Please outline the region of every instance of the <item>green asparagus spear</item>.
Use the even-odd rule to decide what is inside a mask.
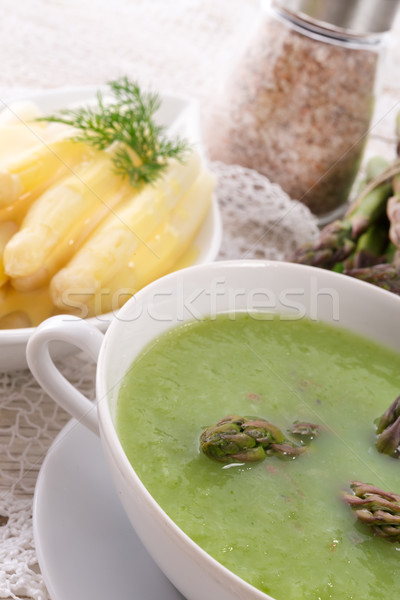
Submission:
[[[388,234],[388,226],[386,221],[380,221],[371,225],[359,238],[356,245],[354,253],[343,263],[343,271],[346,275],[347,270],[354,268],[363,268],[384,262],[384,253],[387,246]]]
[[[387,215],[389,219],[390,223],[389,235],[390,239],[396,247],[400,248],[400,173],[394,177],[392,182],[393,190],[393,196],[388,199],[387,206]]]
[[[218,461],[226,463],[237,462],[250,462],[261,461],[268,455],[276,455],[282,457],[296,457],[306,449],[286,439],[281,430],[271,423],[263,419],[231,415],[221,419],[218,423],[207,428],[203,431],[200,437],[201,448],[205,455]]]
[[[348,257],[355,248],[355,243],[352,239],[351,233],[353,229],[350,222],[337,220],[323,228],[320,234],[320,238],[316,243],[306,244],[297,249],[292,257],[292,262],[320,267],[328,269],[333,267],[337,263],[342,261]]]
[[[400,296],[400,266],[394,263],[381,263],[370,267],[349,269],[346,271],[346,275],[350,276],[375,285]]]
[[[397,248],[390,239],[385,250],[384,255],[384,261],[382,262],[388,263],[392,263],[400,266],[400,252],[398,248]]]
[[[353,494],[344,492],[343,497],[345,501],[352,509],[360,522],[370,527],[373,533],[388,540],[396,543],[400,542],[400,496],[391,492],[386,492],[374,486],[355,481],[350,484]]]
[[[365,171],[366,183],[368,184],[384,173],[389,167],[389,161],[385,158],[381,156],[377,155],[370,158],[367,162],[365,167]],[[361,189],[360,192],[364,192]]]
[[[389,167],[389,163],[386,159],[381,156],[377,155],[370,158],[367,162],[365,168],[365,175],[360,180],[358,184],[357,189],[356,198],[360,195],[371,181],[380,175]]]
[[[378,257],[384,249],[387,243],[387,228],[386,223],[376,225],[377,229],[375,231],[375,224],[372,225],[374,231],[370,233],[370,227],[361,235],[350,255],[346,259],[335,264],[332,268],[333,271],[343,273],[346,269],[363,267],[380,262],[389,262],[387,261],[378,261]],[[384,158],[378,155],[370,158],[366,164],[365,171],[365,177],[361,181],[358,188],[358,197],[362,194],[366,186],[372,181],[381,175],[389,167],[389,162]],[[379,241],[375,244],[375,233],[378,237]],[[384,237],[384,242],[381,238]]]
[[[370,195],[370,193],[383,184],[391,184],[392,179],[398,174],[400,173],[400,157],[392,163],[382,172],[378,174],[375,178],[370,181],[358,196],[349,209],[345,216],[345,218],[350,215],[364,204],[365,199]],[[380,163],[376,162],[373,168],[374,169],[378,167]],[[368,199],[366,211],[368,212],[368,207],[370,202]]]

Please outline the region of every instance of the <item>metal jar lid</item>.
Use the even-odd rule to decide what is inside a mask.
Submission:
[[[272,0],[272,5],[285,12],[301,18],[317,28],[350,33],[357,36],[383,33],[389,31],[394,20],[400,0]]]

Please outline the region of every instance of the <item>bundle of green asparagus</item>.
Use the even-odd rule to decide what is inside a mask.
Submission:
[[[296,422],[289,431],[294,435],[298,435],[300,444],[295,443],[286,437],[278,427],[264,419],[231,415],[222,419],[215,425],[207,427],[200,436],[201,448],[205,455],[218,461],[226,463],[235,462],[254,462],[263,460],[268,455],[274,455],[283,458],[295,458],[306,450],[304,444],[318,435],[318,425],[307,423]]]
[[[399,142],[397,147],[398,157],[390,164],[381,157],[373,157],[366,166],[366,176],[362,184],[358,196],[342,219],[334,221],[323,228],[317,242],[300,247],[291,258],[292,262],[316,266],[336,271],[368,282],[400,295],[400,113],[396,122],[396,132]]]

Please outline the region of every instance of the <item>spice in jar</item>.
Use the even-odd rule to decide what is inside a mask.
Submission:
[[[346,201],[358,170],[374,106],[374,84],[379,55],[380,36],[370,35],[356,40],[343,33],[312,25],[292,14],[275,8],[264,15],[249,46],[235,68],[218,103],[212,112],[204,133],[210,158],[255,169],[280,185],[291,197],[302,201],[319,217],[332,216]]]

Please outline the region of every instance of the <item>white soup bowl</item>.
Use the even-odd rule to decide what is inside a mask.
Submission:
[[[228,261],[195,266],[168,275],[152,283],[125,304],[111,323],[105,335],[89,323],[70,316],[56,316],[44,322],[35,330],[28,343],[27,358],[30,369],[43,388],[74,417],[100,436],[115,487],[132,525],[155,561],[180,592],[189,600],[203,600],[207,598],[222,600],[266,600],[271,597],[247,583],[216,561],[187,536],[167,515],[148,492],[125,455],[115,428],[116,406],[120,384],[132,363],[146,346],[166,331],[185,322],[234,311],[266,311],[296,318],[308,317],[313,320],[323,321],[346,328],[400,351],[400,298],[376,287],[336,273],[296,264],[260,261]],[[97,360],[96,407],[64,379],[51,360],[48,345],[55,341],[66,341],[84,350]]]

